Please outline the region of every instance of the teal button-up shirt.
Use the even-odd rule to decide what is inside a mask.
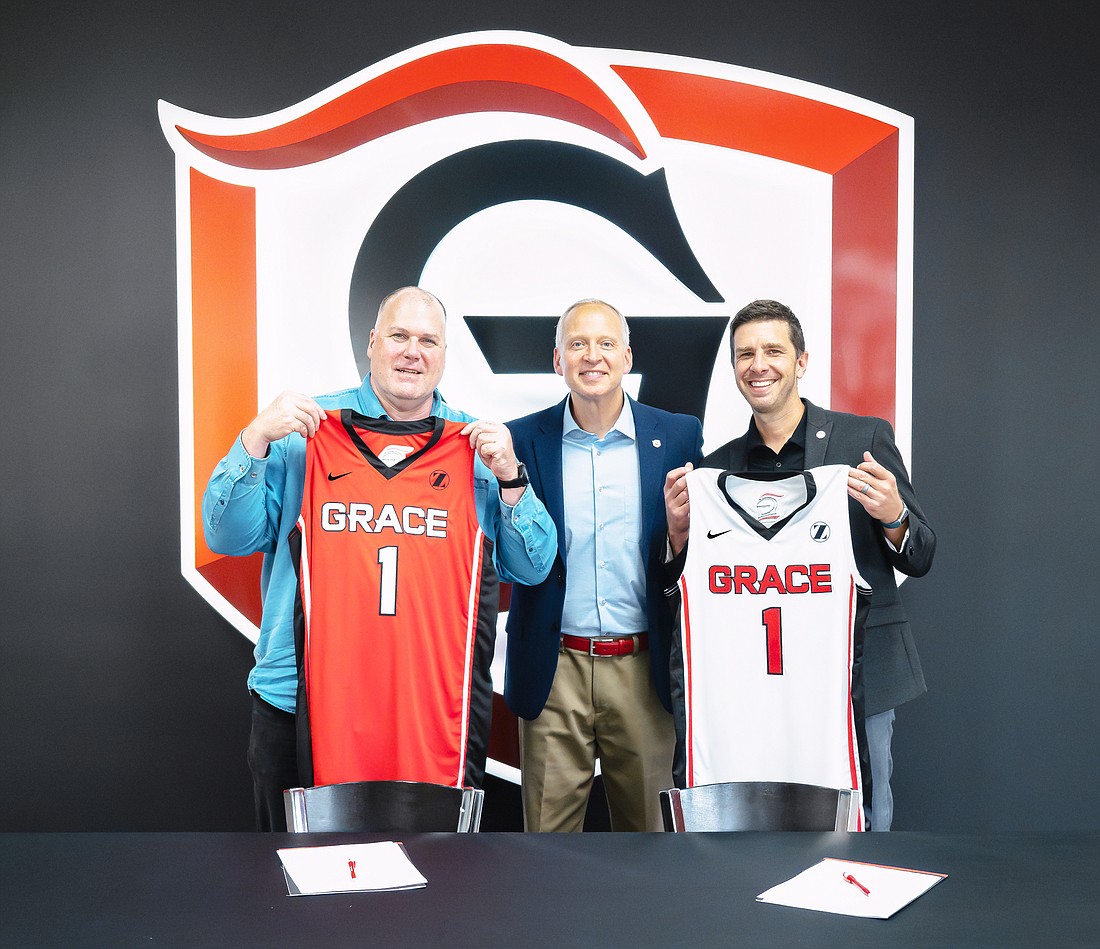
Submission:
[[[205,538],[212,552],[227,555],[264,554],[261,576],[263,611],[254,664],[247,683],[267,703],[289,712],[295,712],[297,684],[293,626],[297,577],[287,539],[300,513],[304,488],[306,438],[294,433],[270,445],[267,457],[258,460],[246,452],[239,438],[215,468],[203,496],[202,511]],[[529,487],[513,508],[501,501],[496,480],[480,458],[475,459],[475,499],[479,522],[485,535],[494,541],[494,563],[502,580],[527,584],[539,583],[549,574],[557,549],[556,528],[542,503]],[[318,397],[315,401],[327,411],[349,407],[368,417],[385,417],[385,411],[370,385],[369,373],[360,386]],[[455,421],[472,422],[475,418],[452,408],[435,391],[431,414]]]

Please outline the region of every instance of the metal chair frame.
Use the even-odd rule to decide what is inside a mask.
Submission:
[[[399,781],[365,781],[283,790],[288,831],[295,833],[343,831],[348,832],[478,832],[485,797],[482,789],[460,788],[421,782]]]
[[[683,789],[675,788],[659,791],[664,827],[667,832],[710,831],[850,831],[857,830],[861,800],[860,791],[785,782],[728,782]]]

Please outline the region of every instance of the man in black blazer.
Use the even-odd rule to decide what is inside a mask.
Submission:
[[[888,421],[825,410],[799,397],[798,383],[809,363],[801,326],[791,310],[777,301],[757,300],[740,310],[731,323],[730,336],[735,382],[753,412],[747,432],[703,458],[703,466],[731,470],[801,470],[829,464],[849,464],[848,491],[854,553],[860,572],[873,589],[864,637],[863,670],[865,720],[872,781],[869,820],[872,830],[889,830],[892,821],[891,746],[895,707],[927,691],[907,615],[896,585],[894,570],[913,577],[923,576],[931,567],[937,540],[917,500]],[[686,540],[690,506],[681,471],[671,472],[665,486],[672,550],[679,553]]]
[[[525,827],[529,830],[581,831],[597,758],[601,765],[613,830],[656,830],[661,828],[658,791],[669,786],[675,738],[669,691],[669,625],[663,601],[666,530],[663,488],[667,471],[701,458],[702,435],[699,420],[642,405],[625,395],[620,382],[632,363],[628,326],[618,311],[602,301],[585,300],[571,306],[558,322],[553,365],[569,386],[570,395],[560,404],[507,424],[518,459],[524,463],[535,494],[543,500],[558,530],[558,553],[548,579],[535,586],[513,586],[508,618],[504,700],[520,718],[521,774]]]

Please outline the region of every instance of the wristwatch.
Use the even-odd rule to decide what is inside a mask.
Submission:
[[[900,527],[909,518],[909,510],[903,501],[903,509],[897,520],[889,523],[881,522],[883,527],[886,529],[895,529]]]
[[[518,470],[516,478],[509,480],[498,480],[498,484],[501,489],[514,488],[527,486],[530,482],[526,466],[522,461],[517,463]]]

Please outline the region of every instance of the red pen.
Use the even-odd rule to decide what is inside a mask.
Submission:
[[[870,891],[853,876],[848,873],[843,873],[843,878],[845,881],[855,886],[865,894],[863,895],[870,896]]]

